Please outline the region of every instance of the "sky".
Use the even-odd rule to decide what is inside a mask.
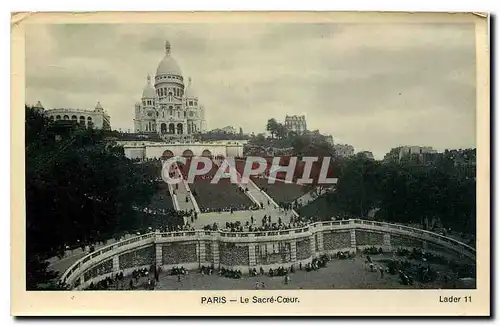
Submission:
[[[231,125],[247,133],[264,131],[267,120],[271,117],[283,122],[285,115],[306,115],[308,129],[332,135],[336,143],[349,143],[358,151],[371,150],[377,158],[382,158],[391,148],[402,145],[432,146],[437,149],[475,147],[476,82],[475,33],[473,24],[428,24],[238,23],[192,24],[62,24],[30,25],[26,32],[26,104],[34,104],[39,100],[46,109],[67,107],[93,109],[99,100],[110,116],[112,129],[133,130],[134,104],[140,100],[148,73],[153,76],[164,55],[165,40],[170,40],[173,56],[181,68],[185,79],[191,76],[194,89],[204,107],[208,128],[213,129]]]

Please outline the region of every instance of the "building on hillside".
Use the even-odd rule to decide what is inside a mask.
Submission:
[[[33,105],[33,109],[38,112],[43,114],[45,109],[44,108],[40,101],[38,101],[34,107]]]
[[[367,159],[374,160],[374,156],[372,152],[370,151],[362,151],[357,154],[364,155]]]
[[[354,147],[352,145],[344,144],[335,144],[334,143],[333,148],[337,157],[346,158],[350,157],[354,155],[355,151]]]
[[[171,44],[166,40],[164,57],[160,62],[157,68],[153,84],[149,75],[147,78],[147,83],[143,90],[141,101],[135,105],[135,111],[134,128],[135,132],[155,132],[161,135],[165,139],[177,139],[181,140],[188,139],[190,135],[206,132],[205,110],[201,104],[189,78],[186,85],[181,69],[174,58],[171,53]]]
[[[384,157],[385,162],[399,163],[403,162],[412,162],[418,164],[429,162],[429,158],[434,154],[438,153],[436,150],[429,146],[399,146],[401,147],[392,148]]]
[[[43,110],[46,116],[52,121],[72,121],[86,127],[91,128],[107,130],[111,130],[110,117],[103,108],[99,101],[98,101],[94,110],[79,109],[65,108],[57,108],[45,110],[39,101],[35,107],[39,110]]]
[[[287,130],[290,131],[296,132],[298,134],[302,134],[306,133],[307,129],[307,127],[306,120],[304,115],[300,116],[295,115],[293,116],[288,116],[288,114],[285,118],[285,122],[284,124]]]
[[[418,155],[420,156],[424,154],[434,154],[438,152],[431,147],[429,146],[402,146],[399,151],[399,161],[400,161],[405,157],[414,155]]]
[[[226,127],[215,129],[210,132],[215,133],[226,134],[230,134],[234,135],[237,134],[237,130],[232,126],[226,126]]]

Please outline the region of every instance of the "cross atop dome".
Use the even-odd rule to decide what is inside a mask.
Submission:
[[[151,77],[148,73],[147,78],[147,84],[150,85],[151,83]]]
[[[188,86],[191,86],[192,80],[190,76],[188,78]]]
[[[170,75],[179,76],[178,80],[182,80],[182,74],[181,70],[176,61],[171,54],[171,44],[167,39],[165,42],[165,55],[162,60],[159,64],[156,73],[156,77],[164,75]],[[158,82],[158,80],[155,81]]]
[[[165,43],[165,48],[167,56],[169,53],[170,55],[171,49],[171,45],[169,41],[167,39]]]

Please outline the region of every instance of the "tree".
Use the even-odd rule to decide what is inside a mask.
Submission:
[[[279,123],[278,123],[276,127],[276,131],[275,132],[278,138],[280,139],[284,139],[287,135],[287,129],[283,124]]]
[[[43,260],[63,250],[65,246],[77,246],[82,243],[108,238],[119,232],[137,227],[140,223],[134,207],[140,207],[147,204],[156,190],[156,180],[158,171],[153,172],[144,165],[136,164],[126,158],[122,147],[105,138],[103,131],[85,129],[73,124],[50,123],[46,117],[33,109],[26,108],[26,254],[29,279],[26,286],[49,281],[53,274],[41,272],[44,267]]]
[[[409,161],[407,163],[395,162],[382,163],[364,158],[361,154],[343,162],[335,192],[324,195],[328,200],[321,202],[321,209],[328,209],[330,213],[340,211],[343,215],[360,218],[364,216],[372,209],[379,209],[375,215],[376,219],[401,223],[420,223],[424,228],[428,223],[424,221],[440,221],[443,226],[458,231],[474,234],[476,222],[476,191],[475,170],[471,172],[476,163],[471,151],[449,151],[439,154],[425,165]],[[459,163],[463,156],[459,153],[466,153],[470,160]],[[314,211],[314,201],[306,211]],[[332,169],[338,172],[338,167]]]
[[[270,118],[272,119],[269,119],[266,126],[266,130],[271,133],[272,139],[277,134],[279,126],[278,122],[274,118]]]

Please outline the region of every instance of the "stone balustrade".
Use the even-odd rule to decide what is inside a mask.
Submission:
[[[250,269],[262,267],[266,269],[306,263],[323,254],[333,254],[339,251],[353,251],[373,246],[389,251],[402,247],[409,248],[419,247],[432,252],[444,253],[475,260],[476,254],[475,249],[457,240],[428,231],[401,225],[379,222],[354,219],[350,220],[317,222],[301,228],[285,230],[254,232],[241,232],[207,231],[203,230],[171,232],[155,232],[131,238],[102,248],[84,257],[71,266],[61,277],[62,281],[77,289],[121,271],[126,274],[137,268],[148,266],[154,263],[164,269],[169,269],[175,266],[183,266],[188,269],[196,269],[203,265],[239,269],[246,274]]]

